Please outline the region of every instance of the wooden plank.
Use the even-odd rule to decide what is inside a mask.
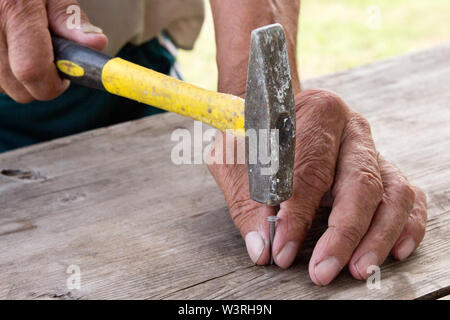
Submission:
[[[180,298],[265,298],[296,299],[331,298],[405,299],[422,297],[450,286],[450,151],[450,83],[450,45],[444,45],[433,49],[374,64],[346,72],[307,81],[304,87],[322,87],[336,91],[353,107],[365,115],[372,124],[377,144],[384,155],[399,165],[412,182],[425,189],[429,202],[429,221],[426,238],[416,253],[406,262],[387,261],[382,269],[381,290],[371,290],[345,273],[326,289],[313,286],[307,272],[307,262],[315,241],[323,230],[326,213],[317,222],[295,266],[284,271],[274,267],[254,267],[247,256],[244,243],[228,215],[224,198],[203,165],[177,166],[170,161],[171,148],[177,143],[170,140],[171,132],[178,127],[193,130],[193,122],[170,113],[66,138],[0,155],[0,170],[17,169],[33,173],[17,178],[0,174],[0,298],[116,299],[121,298],[171,299]],[[67,267],[75,264],[81,268],[81,289],[67,289]]]

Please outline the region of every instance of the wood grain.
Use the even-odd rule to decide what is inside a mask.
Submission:
[[[220,191],[203,165],[176,166],[170,160],[171,149],[177,143],[170,140],[172,130],[184,127],[192,131],[193,122],[173,114],[164,114],[38,145],[0,155],[0,187],[0,299],[126,299],[233,298],[260,299],[412,299],[446,291],[450,284],[450,45],[443,46],[305,82],[306,88],[321,87],[336,91],[350,105],[369,119],[379,149],[386,158],[395,162],[412,182],[426,191],[429,203],[429,219],[426,238],[415,254],[405,262],[387,261],[382,268],[381,290],[368,290],[364,282],[353,280],[346,271],[328,288],[315,287],[308,276],[307,265],[314,242],[323,231],[327,213],[322,212],[294,266],[287,270],[271,267],[254,267],[247,256],[244,243],[231,221]],[[69,290],[66,285],[69,275],[65,272],[71,264],[81,268],[81,290]]]

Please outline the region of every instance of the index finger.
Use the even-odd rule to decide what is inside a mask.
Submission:
[[[322,90],[311,90],[303,92],[296,96],[296,105],[299,109],[297,113],[297,132],[294,177],[294,189],[292,198],[280,205],[280,210],[278,214],[279,219],[274,240],[272,253],[276,264],[283,268],[289,267],[293,262],[302,243],[311,225],[315,214],[325,193],[329,190],[333,182],[336,161],[338,156],[341,137],[345,124],[348,109],[335,94]]]

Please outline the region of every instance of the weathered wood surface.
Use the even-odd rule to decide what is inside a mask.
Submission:
[[[308,277],[307,265],[314,241],[323,229],[323,225],[317,223],[302,253],[293,267],[284,271],[276,267],[255,267],[247,256],[244,243],[230,220],[222,195],[204,166],[176,166],[170,162],[171,149],[176,144],[169,139],[174,128],[184,127],[192,130],[193,122],[170,113],[78,135],[0,155],[0,170],[20,169],[33,174],[14,177],[18,173],[5,171],[0,176],[0,298],[66,298],[83,299],[106,298],[110,299],[127,298],[162,299],[188,298],[307,299],[321,298],[404,299],[424,297],[438,298],[447,295],[450,284],[450,44],[306,82],[304,87],[322,87],[336,91],[354,108],[367,117],[371,123],[378,147],[385,156],[396,163],[411,180],[427,192],[429,203],[429,219],[426,238],[416,253],[405,262],[387,261],[382,269],[381,290],[369,290],[364,283],[352,279],[346,271],[331,285],[325,288],[315,287]],[[65,272],[71,264],[81,268],[81,290],[68,290],[66,283],[69,275]]]

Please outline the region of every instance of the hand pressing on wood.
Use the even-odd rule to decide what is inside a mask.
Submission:
[[[376,151],[368,122],[360,115],[351,109],[335,94],[324,90],[309,90],[296,94],[297,134],[293,198],[281,204],[278,214],[273,207],[257,203],[249,198],[247,169],[245,165],[211,165],[209,169],[225,196],[232,218],[245,240],[250,257],[255,264],[264,265],[269,263],[269,231],[266,217],[273,215],[279,216],[272,251],[275,263],[283,268],[289,267],[293,262],[311,226],[315,214],[321,203],[328,202],[332,209],[328,222],[328,228],[316,244],[309,266],[310,278],[318,285],[328,285],[347,264],[351,273],[356,279],[367,279],[367,268],[372,265],[380,266],[390,253],[399,260],[406,259],[417,247],[424,237],[427,213],[425,194],[419,189],[410,185],[397,168],[382,158]]]
[[[277,22],[284,25],[290,60],[293,88],[296,95],[297,121],[297,138],[293,197],[282,204],[278,213],[272,208],[252,201],[249,197],[247,169],[245,165],[210,165],[210,170],[225,196],[232,218],[245,240],[250,258],[259,265],[269,264],[269,228],[266,217],[277,214],[280,218],[277,227],[272,253],[276,264],[285,269],[292,264],[310,227],[321,201],[326,200],[332,208],[327,229],[316,245],[310,261],[310,277],[317,285],[328,285],[347,264],[353,276],[358,279],[368,278],[367,265],[381,265],[390,252],[397,259],[406,259],[420,243],[424,236],[426,219],[426,198],[421,190],[410,185],[397,168],[383,159],[376,150],[372,139],[369,125],[363,117],[352,110],[335,94],[320,89],[301,92],[296,58],[300,0],[248,0],[247,6],[242,6],[239,0],[211,1],[215,24],[219,78],[219,91],[239,95],[244,94],[248,65],[250,33],[255,28]]]
[[[67,22],[68,16],[67,8],[72,5],[78,5],[77,0],[1,0],[0,5],[0,92],[6,92],[11,98],[20,103],[28,103],[34,100],[51,100],[63,93],[70,85],[69,81],[61,79],[53,62],[54,60],[52,44],[50,33],[101,50],[107,45],[107,39],[100,29],[90,24],[86,14],[81,11],[80,28],[76,29],[69,29]]]

